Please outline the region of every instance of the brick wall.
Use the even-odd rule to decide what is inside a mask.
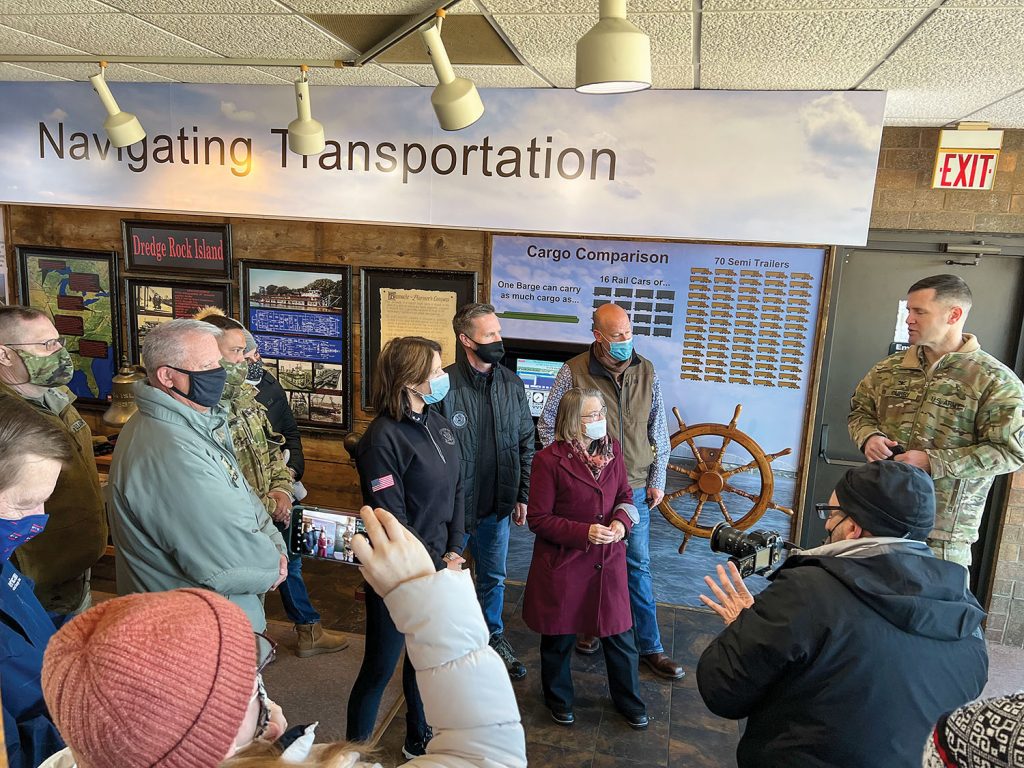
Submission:
[[[939,132],[938,128],[887,128],[883,131],[871,220],[871,228],[897,230],[935,230],[961,232],[1024,233],[1024,130],[1006,130],[992,191],[935,190],[931,188]]]
[[[1024,470],[1014,476],[1010,495],[1002,526],[998,557],[994,577],[992,598],[988,607],[987,637],[993,642],[1024,648]]]
[[[1006,130],[992,191],[948,191],[930,189],[939,137],[938,128],[887,128],[883,130],[871,219],[872,229],[905,230],[926,230],[1007,234],[1024,232],[1024,130]],[[986,629],[988,640],[1024,648],[1024,473],[1023,469],[1014,476],[1011,493],[999,533],[999,545]]]

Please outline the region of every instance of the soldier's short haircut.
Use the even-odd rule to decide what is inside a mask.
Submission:
[[[224,331],[209,323],[192,319],[178,319],[156,326],[148,331],[142,344],[142,356],[147,369],[152,375],[158,367],[167,366],[178,368],[182,367],[189,356],[191,339],[196,335],[207,335],[218,339]]]
[[[72,448],[65,431],[56,420],[47,419],[17,396],[0,399],[0,492],[5,492],[19,482],[28,455],[57,461],[66,466],[72,459]]]
[[[476,318],[496,313],[493,305],[489,304],[472,302],[463,305],[459,308],[452,321],[454,331],[456,335],[464,334],[470,337],[473,329],[473,322]]]
[[[41,318],[49,319],[49,315],[38,309],[22,306],[0,306],[0,344],[9,343],[18,343],[21,337],[19,332],[21,324],[32,322]]]
[[[201,322],[209,324],[222,330],[232,330],[245,331],[244,326],[236,320],[222,315],[211,314],[201,318]]]
[[[911,293],[922,290],[934,289],[936,300],[947,304],[968,308],[972,306],[973,301],[971,289],[965,281],[958,276],[950,274],[941,274],[928,277],[918,281],[911,286],[907,293]]]

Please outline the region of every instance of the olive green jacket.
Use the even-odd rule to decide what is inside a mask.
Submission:
[[[233,447],[239,467],[249,486],[260,498],[271,516],[276,508],[276,501],[268,494],[272,491],[283,491],[291,497],[293,490],[293,480],[282,453],[284,437],[272,429],[265,406],[256,400],[258,389],[244,382],[235,393],[225,390],[229,397],[221,401],[221,407],[227,411]]]
[[[850,436],[860,449],[873,434],[882,434],[909,450],[923,450],[928,456],[936,493],[936,523],[928,542],[950,542],[968,544],[975,542],[989,489],[995,476],[1016,471],[1024,464],[1024,386],[1014,372],[981,349],[976,337],[965,333],[965,343],[958,351],[942,356],[930,371],[923,348],[916,346],[880,361],[859,384],[852,398],[848,424]]]
[[[60,425],[68,435],[73,448],[72,462],[62,470],[53,493],[45,504],[45,512],[49,517],[46,527],[37,537],[19,546],[15,553],[19,570],[35,582],[37,596],[45,608],[65,614],[81,604],[85,584],[84,575],[103,555],[107,541],[107,521],[93,453],[91,430],[73,405],[75,395],[65,387],[52,388],[40,402],[25,398],[11,388],[0,383],[0,399],[15,397],[31,405],[45,418]]]

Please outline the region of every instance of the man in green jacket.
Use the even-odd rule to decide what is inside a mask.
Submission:
[[[168,590],[183,587],[202,587],[221,594],[244,609],[257,633],[267,626],[260,595],[277,587],[286,576],[285,544],[261,501],[249,488],[235,459],[226,414],[218,405],[227,379],[217,342],[221,330],[199,320],[175,320],[150,330],[142,348],[149,378],[134,385],[138,412],[123,429],[113,456],[108,488],[110,524],[117,551],[117,585],[119,594]]]
[[[40,603],[48,610],[62,615],[77,613],[88,607],[90,599],[90,568],[102,557],[107,541],[107,522],[92,447],[92,432],[73,405],[75,397],[66,386],[74,372],[73,362],[49,316],[40,310],[21,306],[0,307],[0,400],[15,398],[30,404],[43,416],[67,434],[74,449],[72,460],[61,471],[55,490],[47,503],[48,525],[41,534],[18,548],[16,555],[18,569],[36,583],[35,591]]]
[[[907,304],[909,339],[913,346],[878,363],[859,384],[853,396],[848,423],[850,436],[869,461],[892,459],[918,467],[932,475],[936,496],[936,522],[927,542],[938,557],[971,566],[971,546],[976,539],[989,490],[996,476],[1017,471],[1024,463],[1024,386],[1014,372],[982,350],[976,337],[962,332],[973,300],[969,286],[956,275],[937,275],[920,280],[909,289]]]

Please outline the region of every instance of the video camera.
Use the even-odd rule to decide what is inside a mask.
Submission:
[[[756,531],[745,533],[723,522],[715,526],[710,537],[710,550],[730,555],[730,559],[736,566],[743,579],[755,574],[761,575],[775,567],[781,560],[783,550],[792,550],[797,549],[793,544],[784,540],[777,531]]]

